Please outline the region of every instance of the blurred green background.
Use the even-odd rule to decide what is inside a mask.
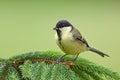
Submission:
[[[120,1],[113,0],[109,0],[93,1],[63,0],[58,0],[60,1],[54,0],[39,0],[41,1],[33,0],[27,0],[3,1],[1,0],[0,3],[0,58],[7,58],[20,54],[24,52],[44,50],[56,50],[60,51],[55,42],[54,37],[55,32],[51,29],[56,25],[57,21],[62,20],[60,19],[65,19],[71,22],[74,26],[78,28],[91,46],[95,47],[100,50],[110,55],[109,59],[108,57],[103,58],[100,56],[91,52],[85,52],[78,56],[81,56],[90,60],[94,62],[105,66],[111,68],[116,71],[120,72],[120,61],[119,63],[120,57],[120,6]]]

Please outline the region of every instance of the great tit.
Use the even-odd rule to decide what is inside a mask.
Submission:
[[[63,61],[61,60],[67,55],[76,55],[75,58],[74,57],[72,61],[76,61],[78,57],[78,55],[82,52],[87,51],[91,51],[96,53],[103,57],[105,56],[109,57],[110,56],[90,46],[85,39],[84,37],[83,39],[83,37],[79,31],[79,30],[76,29],[71,23],[66,20],[60,20],[60,22],[59,20],[54,28],[53,28],[56,32],[55,37],[57,45],[58,45],[63,52],[65,52],[65,55],[62,56],[57,59],[57,62]]]

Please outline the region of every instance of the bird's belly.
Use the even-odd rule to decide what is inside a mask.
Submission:
[[[66,54],[70,54],[73,55],[78,54],[87,50],[86,46],[80,41],[73,40],[71,39],[72,40],[68,39],[70,40],[64,39],[66,40],[62,40],[61,43],[61,47],[60,47]]]
[[[75,55],[80,53],[86,51],[87,49],[86,45],[80,41],[77,40],[72,37],[73,35],[74,34],[67,32],[69,33],[64,33],[64,36],[63,34],[62,38],[60,42],[58,39],[57,33],[55,36],[56,42],[58,46],[59,46],[61,50],[67,54]]]

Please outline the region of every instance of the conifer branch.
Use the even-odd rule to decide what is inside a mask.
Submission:
[[[34,52],[24,53],[24,54],[12,57],[6,60],[2,59],[0,59],[0,80],[120,80],[120,74],[117,72],[115,72],[110,69],[106,68],[102,66],[89,61],[80,57],[79,57],[77,61],[75,62],[70,61],[71,59],[71,57],[65,57],[65,59],[61,62],[58,64],[56,64],[56,59],[63,53],[52,51],[44,51],[40,52]]]

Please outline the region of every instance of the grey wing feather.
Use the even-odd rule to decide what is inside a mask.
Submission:
[[[73,33],[73,37],[78,40],[79,40],[85,44],[86,44],[87,47],[89,47],[89,46],[86,40],[85,40],[77,29],[74,29],[74,32],[71,33]]]

